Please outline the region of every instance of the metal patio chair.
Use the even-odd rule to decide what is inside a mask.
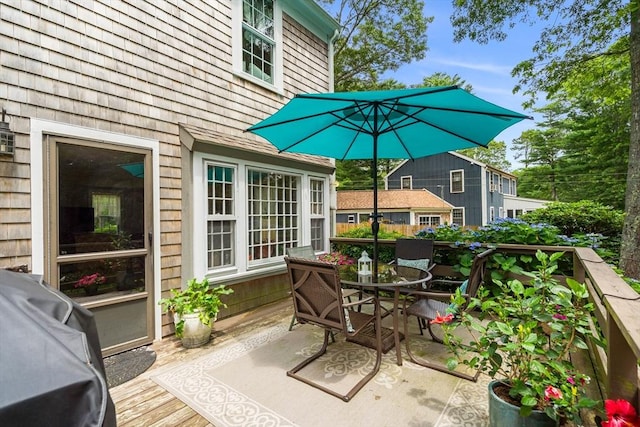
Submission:
[[[345,302],[337,266],[317,261],[297,258],[285,258],[289,274],[295,315],[299,323],[315,325],[324,329],[324,337],[323,344],[320,350],[287,372],[287,375],[341,399],[347,402],[370,380],[377,374],[381,363],[382,353],[382,330],[379,301],[372,296],[353,302]],[[344,395],[300,375],[299,371],[324,354],[327,349],[331,332],[343,332],[347,338],[356,336],[362,332],[368,330],[372,325],[375,330],[375,339],[376,361],[372,369],[354,386]],[[355,311],[350,308],[364,304],[373,306],[373,314]],[[354,342],[347,345],[359,345]]]
[[[301,246],[287,248],[287,256],[291,258],[298,258],[310,260],[318,260],[315,251],[311,245],[307,245]],[[345,289],[343,292],[343,296],[350,302],[352,297],[360,292],[352,289]],[[292,317],[289,328],[290,332],[296,323],[295,313]],[[334,339],[333,334],[331,339]]]
[[[476,295],[479,287],[483,284],[487,261],[494,248],[490,248],[475,256],[471,268],[469,279],[462,281],[433,279],[429,282],[427,290],[417,290],[408,292],[403,306],[405,342],[407,353],[411,361],[417,364],[451,374],[472,381],[477,381],[479,371],[474,375],[449,370],[446,366],[416,357],[411,350],[408,329],[408,317],[413,316],[419,319],[419,324],[426,328],[435,342],[442,344],[443,340],[435,335],[430,322],[439,315],[444,315],[452,311],[465,310],[464,306],[454,308],[451,304],[451,299],[459,286],[467,302]]]

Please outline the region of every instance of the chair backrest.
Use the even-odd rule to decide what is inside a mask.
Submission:
[[[486,269],[486,264],[489,258],[489,255],[496,249],[492,248],[488,248],[488,249],[481,253],[476,255],[473,260],[468,281],[467,287],[465,293],[471,297],[475,297],[477,293],[479,288],[484,282],[484,277]]]
[[[300,258],[312,260],[316,260],[317,258],[314,249],[310,244],[305,246],[300,246],[287,248],[287,256],[295,258]]]
[[[428,272],[433,265],[433,240],[429,239],[397,239],[395,250],[395,264],[403,276],[411,275],[410,271],[419,271]],[[402,271],[404,267],[410,267],[403,272]]]
[[[328,263],[300,258],[285,257],[292,292],[295,315],[300,323],[311,323],[322,327],[346,331],[345,315],[342,306],[343,301],[341,284],[337,266]]]

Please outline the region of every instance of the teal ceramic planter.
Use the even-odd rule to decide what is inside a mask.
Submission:
[[[500,381],[494,380],[488,385],[489,397],[489,423],[490,427],[557,427],[558,423],[549,417],[543,411],[534,411],[529,417],[522,417],[519,413],[520,408],[503,400],[495,394],[493,388]]]

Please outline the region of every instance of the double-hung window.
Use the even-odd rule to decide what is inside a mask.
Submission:
[[[233,40],[232,44],[234,69],[238,74],[255,82],[277,90],[282,90],[282,10],[274,0],[232,0],[233,10]]]
[[[324,251],[324,245],[325,212],[324,205],[324,180],[310,178],[310,208],[311,222],[310,226],[311,236],[311,245],[315,251]]]
[[[464,192],[464,170],[451,170],[450,173],[450,193],[459,193]]]
[[[207,268],[212,270],[235,265],[235,255],[234,250],[236,221],[235,212],[235,168],[228,166],[208,163],[206,166],[207,216]]]

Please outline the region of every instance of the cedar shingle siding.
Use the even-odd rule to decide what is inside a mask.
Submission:
[[[34,210],[43,210],[42,206],[31,206],[31,176],[36,173],[30,167],[30,117],[150,139],[159,141],[160,201],[160,226],[162,290],[182,285],[183,241],[181,234],[184,211],[182,200],[183,185],[182,154],[179,123],[253,141],[258,138],[242,131],[272,113],[296,93],[329,91],[328,38],[320,38],[283,12],[283,88],[280,94],[249,81],[232,72],[232,1],[102,1],[58,2],[30,1],[0,1],[0,108],[5,108],[16,136],[16,153],[13,159],[0,159],[0,267],[32,263],[31,217]]]

